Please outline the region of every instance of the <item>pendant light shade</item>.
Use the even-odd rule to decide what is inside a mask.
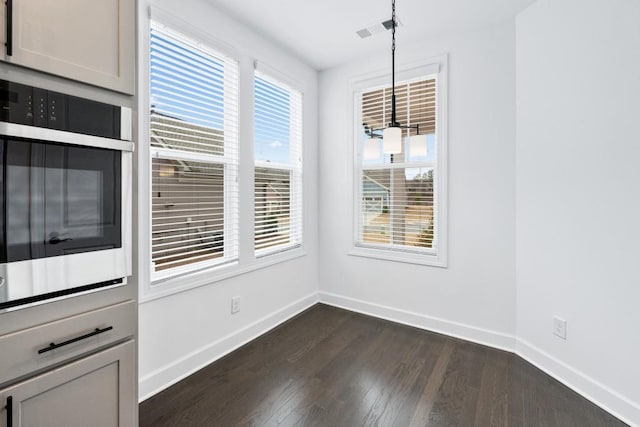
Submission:
[[[383,130],[383,152],[386,154],[396,154],[402,152],[402,128],[395,126],[391,127],[388,127]]]
[[[364,143],[364,160],[372,160],[379,159],[380,155],[379,146],[380,140],[376,138],[367,138]]]
[[[426,157],[428,153],[427,135],[414,135],[409,138],[409,153],[411,157]]]

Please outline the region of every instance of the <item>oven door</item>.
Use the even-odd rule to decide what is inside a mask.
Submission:
[[[121,247],[121,151],[11,139],[5,141],[3,148],[5,173],[4,199],[5,203],[5,262],[12,262],[116,248]]]
[[[4,292],[0,292],[0,309],[9,302],[24,299],[28,300],[82,286],[105,283],[128,276],[126,252],[123,248],[123,194],[123,179],[128,180],[122,171],[123,157],[131,155],[114,149],[56,143],[24,138],[0,137],[2,173],[0,189],[4,206],[1,213],[3,226],[0,232],[0,276],[4,281]]]
[[[44,186],[45,252],[47,257],[118,248],[122,246],[121,241],[121,151],[100,148],[56,145],[47,144],[45,148]]]

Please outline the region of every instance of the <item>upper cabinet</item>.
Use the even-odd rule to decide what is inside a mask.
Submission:
[[[0,46],[3,50],[1,57],[4,61],[128,94],[134,94],[135,34],[135,0],[65,0],[61,1],[43,0],[6,0],[6,7],[1,7],[0,22]]]

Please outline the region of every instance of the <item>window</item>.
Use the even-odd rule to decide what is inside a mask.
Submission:
[[[300,246],[302,239],[302,93],[257,71],[254,82],[255,92],[255,102],[254,109],[255,119],[254,140],[255,144],[254,219],[255,245],[256,257]]]
[[[381,139],[369,140],[361,124],[357,134],[358,154],[357,169],[356,233],[354,254],[436,265],[444,265],[440,243],[442,239],[442,206],[439,192],[443,163],[439,157],[442,146],[437,127],[438,75],[434,75],[406,81],[396,84],[397,120],[404,125],[419,125],[421,137],[415,137],[415,129],[403,130],[403,140],[402,151],[397,154],[384,154]],[[391,119],[391,85],[360,90],[356,95],[358,123],[364,123],[375,128],[384,128]]]
[[[236,260],[238,256],[237,241],[238,192],[237,185],[238,159],[238,63],[156,23],[152,23],[150,37],[150,141],[152,194],[151,237],[152,278],[156,279]]]

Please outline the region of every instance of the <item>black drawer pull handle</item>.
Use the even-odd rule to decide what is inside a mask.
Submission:
[[[13,423],[13,407],[12,403],[13,399],[12,396],[8,396],[6,400],[6,421],[7,419],[6,426],[8,427],[12,427]]]
[[[6,43],[5,41],[6,49],[6,56],[12,56],[13,40],[13,16],[12,18],[13,10],[13,0],[6,0]]]
[[[109,326],[102,329],[98,328],[91,332],[86,334],[57,344],[52,342],[48,347],[38,350],[38,355],[61,347],[91,337],[108,331],[113,329],[113,326]]]

